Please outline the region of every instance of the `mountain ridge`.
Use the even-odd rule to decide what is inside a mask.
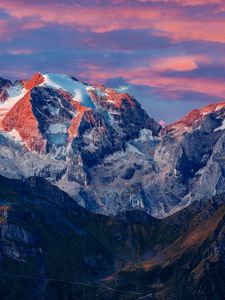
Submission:
[[[130,96],[102,86],[83,83],[73,77],[67,75],[47,73],[46,74],[36,73],[29,81],[17,81],[14,85],[6,80],[1,80],[0,89],[4,95],[12,96],[8,99],[2,99],[0,106],[0,121],[1,125],[0,138],[0,161],[2,166],[0,174],[10,178],[24,179],[31,176],[37,176],[45,178],[65,191],[81,205],[89,210],[108,215],[114,215],[122,210],[132,208],[143,209],[148,213],[156,217],[161,218],[170,215],[188,205],[194,200],[199,200],[225,191],[224,177],[223,150],[225,108],[224,103],[212,104],[189,113],[182,119],[163,128],[143,110],[137,100]]]

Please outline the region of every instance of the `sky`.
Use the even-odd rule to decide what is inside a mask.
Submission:
[[[148,112],[153,117],[158,121],[172,122],[180,118],[192,109],[200,107],[212,102],[225,101],[225,0],[80,0],[0,0],[0,77],[12,79],[27,79],[36,72],[51,72],[66,73],[90,83],[102,83],[109,87],[117,88],[122,92],[126,92],[134,96]]]

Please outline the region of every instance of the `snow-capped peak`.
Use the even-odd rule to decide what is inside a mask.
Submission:
[[[83,106],[88,107],[93,109],[96,107],[95,106],[91,99],[87,90],[88,90],[88,86],[80,82],[75,80],[69,76],[64,74],[46,73],[47,74],[43,74],[44,80],[45,81],[38,86],[43,86],[55,89],[59,89],[69,93],[72,96],[73,100],[78,102]]]

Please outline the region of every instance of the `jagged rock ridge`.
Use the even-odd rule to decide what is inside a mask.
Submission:
[[[225,103],[216,103],[191,112],[181,120],[162,129],[160,125],[147,115],[140,105],[133,97],[102,86],[90,85],[79,81],[74,77],[58,74],[43,74],[37,73],[29,81],[18,81],[14,84],[7,80],[0,79],[1,100],[0,107],[0,174],[10,178],[27,178],[31,176],[39,176],[45,178],[65,191],[81,205],[92,211],[96,211],[108,215],[113,215],[125,209],[134,208],[142,209],[154,216],[162,218],[188,205],[194,200],[198,200],[225,192],[224,137]]]

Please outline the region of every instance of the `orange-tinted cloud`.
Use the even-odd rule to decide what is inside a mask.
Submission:
[[[182,5],[190,6],[194,6],[214,4],[218,4],[218,5],[222,4],[222,0],[172,0],[172,2],[178,3]]]
[[[43,22],[48,23],[66,24],[70,26],[77,26],[81,29],[88,29],[95,32],[104,32],[127,28],[132,29],[143,29],[147,26],[144,22],[150,21],[160,16],[161,11],[158,9],[148,9],[129,7],[122,7],[120,8],[108,6],[104,7],[84,7],[73,5],[68,6],[59,4],[51,5],[46,2],[45,5],[41,5],[27,2],[25,6],[18,2],[1,0],[0,4],[0,8],[4,9],[12,16],[18,18],[24,18],[34,16],[39,17],[40,21],[40,27]],[[32,25],[32,20],[29,21]]]
[[[155,60],[152,67],[158,71],[189,71],[194,70],[198,68],[198,66],[194,58],[190,56],[183,56],[185,55],[181,56],[166,57]]]
[[[96,32],[105,32],[124,29],[156,29],[160,34],[167,35],[174,40],[183,39],[200,39],[212,41],[224,42],[225,36],[225,19],[219,22],[215,21],[192,20],[192,16],[188,16],[181,5],[173,7],[167,6],[166,3],[156,6],[121,6],[118,10],[118,6],[88,7],[72,5],[68,6],[61,4],[49,5],[46,1],[45,5],[38,3],[27,2],[21,5],[21,1],[1,0],[0,7],[5,10],[12,16],[16,18],[24,18],[34,16],[38,17],[40,21],[34,20],[30,20],[30,28],[35,27],[40,27],[47,23],[66,24],[70,26],[76,26],[81,29],[87,29]],[[203,2],[199,0],[195,4]],[[29,29],[29,23],[25,26]]]
[[[215,19],[203,21],[204,20],[184,20],[180,19],[174,20],[162,20],[155,21],[154,27],[158,30],[159,35],[167,37],[171,39],[175,42],[182,41],[190,41],[194,40],[214,42],[225,43],[225,19],[221,19],[215,20]]]
[[[145,1],[146,4],[137,6],[133,5],[128,6],[126,1],[118,5],[90,6],[84,6],[72,4],[68,6],[61,3],[51,4],[47,1],[43,2],[29,2],[26,0],[19,1],[5,0],[0,0],[0,7],[6,11],[17,20],[30,18],[23,28],[26,29],[40,28],[50,23],[54,23],[62,25],[72,26],[80,30],[88,30],[94,32],[100,33],[126,29],[141,30],[139,29],[152,30],[154,34],[164,36],[169,38],[173,41],[198,40],[213,42],[225,43],[225,18],[219,15],[220,9],[223,6],[219,0],[193,0],[189,1],[185,0],[171,0],[169,4],[165,1],[160,2],[156,1]],[[187,9],[187,6],[206,5],[209,4],[216,4],[215,8],[205,9],[201,15],[194,9]]]
[[[176,92],[182,92],[186,91],[200,93],[218,97],[224,100],[225,90],[224,79],[216,79],[200,77],[196,78],[186,77],[180,77],[158,76],[153,77],[137,78],[131,78],[129,82],[130,84],[145,85],[152,87],[158,88],[172,93],[176,94]]]

